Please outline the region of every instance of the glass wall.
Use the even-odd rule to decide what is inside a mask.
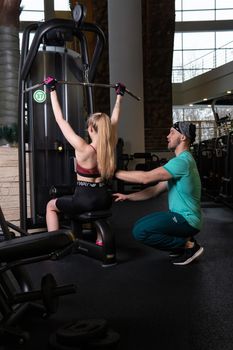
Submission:
[[[38,0],[34,1],[28,0],[22,0],[21,4],[22,10],[20,17],[20,21],[30,21],[28,22],[37,21],[43,21],[45,17],[44,14],[44,0]]]
[[[20,5],[22,9],[20,16],[20,22],[24,22],[24,26],[27,26],[27,21],[28,23],[35,22],[43,22],[45,19],[45,15],[46,7],[45,5],[47,0],[38,0],[34,1],[30,0],[22,0],[21,5]],[[70,7],[69,0],[53,0],[54,7],[54,11],[70,11]],[[19,33],[20,44],[20,48],[21,48],[22,36],[22,32]],[[30,34],[30,44],[29,42],[30,45],[33,39],[34,35],[34,34]]]
[[[223,30],[219,31],[197,31],[191,30],[188,32],[183,32],[175,33],[173,64],[173,71],[172,82],[177,83],[182,82],[204,73],[233,60],[233,31],[225,30],[223,24]],[[226,0],[188,0],[176,0],[176,22],[183,22],[187,21],[191,22],[229,20],[233,18],[233,2]],[[191,23],[189,23],[189,27],[192,28]]]
[[[197,131],[196,142],[216,137],[216,126],[213,113],[211,107],[205,107],[201,106],[191,107],[177,106],[173,108],[173,122],[180,121],[189,121],[195,124],[197,128]]]
[[[176,21],[202,21],[225,20],[232,20],[233,16],[233,5],[232,1],[228,0],[204,0],[206,1],[200,0],[176,0]]]
[[[57,11],[70,11],[69,0],[54,0],[54,10]]]
[[[21,5],[22,9],[23,9],[20,17],[20,21],[31,21],[29,22],[36,21],[43,21],[45,17],[44,10],[44,2],[47,0],[38,0],[34,1],[30,0],[22,0]],[[69,1],[67,0],[54,0],[54,10],[57,11],[70,11]]]
[[[174,43],[172,83],[181,83],[194,77],[205,73],[215,68],[225,64],[233,60],[233,30],[228,30],[229,28],[224,21],[232,20],[233,16],[233,1],[225,0],[176,0],[176,20],[179,30],[175,34]],[[216,137],[217,131],[214,117],[211,106],[196,105],[191,107],[183,106],[173,106],[173,121],[189,120],[195,123],[197,127],[197,141]],[[233,114],[233,109],[223,106],[218,108],[218,113],[221,118]],[[219,27],[222,30],[217,30],[215,25],[217,21],[221,21]]]

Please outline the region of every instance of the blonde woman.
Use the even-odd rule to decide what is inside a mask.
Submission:
[[[75,156],[77,164],[76,170],[77,176],[77,185],[73,196],[66,196],[53,199],[48,202],[46,212],[46,220],[48,231],[59,230],[59,212],[65,213],[70,215],[95,210],[102,210],[110,208],[112,201],[112,197],[107,189],[106,180],[111,179],[115,171],[115,149],[117,138],[117,128],[120,115],[120,109],[123,96],[125,92],[125,86],[120,83],[116,84],[116,101],[112,113],[111,118],[104,113],[95,113],[90,116],[87,122],[89,138],[91,142],[87,143],[85,139],[76,134],[68,122],[64,119],[56,91],[56,85],[57,81],[52,77],[47,77],[44,82],[50,94],[53,112],[57,123],[63,134],[66,139],[75,150]],[[102,241],[97,238],[97,244],[101,245]]]

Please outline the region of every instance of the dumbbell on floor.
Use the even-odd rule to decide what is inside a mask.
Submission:
[[[59,297],[67,294],[76,293],[76,286],[72,284],[60,286],[58,287],[55,279],[52,274],[46,274],[41,281],[41,290],[19,293],[15,294],[10,300],[10,304],[17,304],[27,302],[29,301],[42,300],[46,311],[47,316],[56,312],[58,308],[59,304]]]

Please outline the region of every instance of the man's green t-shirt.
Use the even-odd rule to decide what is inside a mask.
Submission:
[[[200,205],[201,195],[201,182],[196,163],[192,155],[189,151],[183,151],[182,153],[168,161],[163,167],[172,175],[172,179],[168,180],[168,196],[169,210],[181,214],[186,220],[189,224],[195,228],[200,230],[202,224],[201,203]]]

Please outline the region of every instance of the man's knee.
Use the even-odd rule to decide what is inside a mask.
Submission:
[[[135,240],[140,241],[144,241],[145,237],[145,233],[143,229],[141,228],[136,224],[135,224],[132,231],[132,234]]]

